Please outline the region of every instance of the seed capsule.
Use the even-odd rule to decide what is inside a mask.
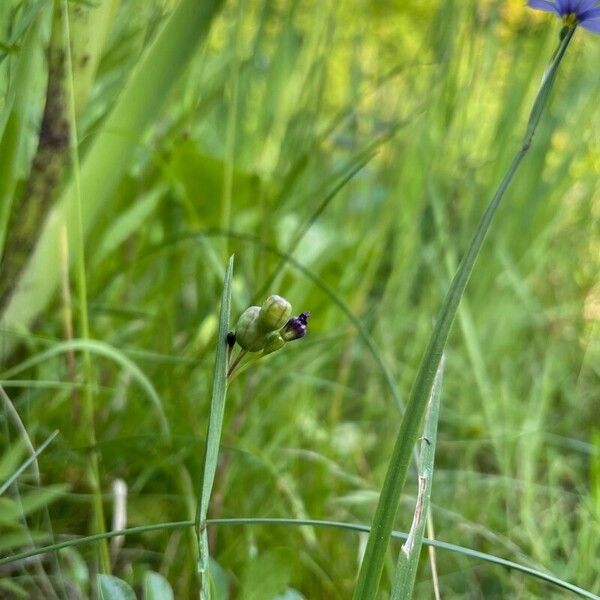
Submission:
[[[286,344],[277,330],[266,335],[266,344],[263,350],[263,357],[282,348]]]
[[[264,330],[261,328],[259,315],[261,309],[257,306],[251,306],[242,313],[236,326],[235,333],[237,343],[244,349],[251,352],[256,352],[262,350],[265,346],[267,340]]]
[[[276,295],[269,296],[260,309],[260,324],[264,331],[273,331],[282,328],[287,322],[291,314],[291,304],[283,297]]]

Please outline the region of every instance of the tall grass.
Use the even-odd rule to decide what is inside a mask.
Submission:
[[[0,482],[12,481],[0,501],[38,503],[1,522],[0,595],[37,597],[50,583],[55,594],[88,597],[114,580],[94,577],[100,570],[97,541],[114,533],[97,533],[90,519],[94,501],[102,506],[108,530],[113,516],[112,481],[127,482],[127,527],[133,530],[109,557],[110,572],[137,590],[172,587],[176,598],[194,597],[198,590],[196,537],[193,528],[205,447],[222,286],[227,256],[237,255],[231,290],[231,317],[273,292],[312,313],[308,337],[244,370],[229,386],[219,456],[221,463],[207,517],[214,597],[349,598],[355,589],[364,534],[311,522],[370,524],[405,405],[436,315],[482,210],[517,146],[546,63],[556,43],[559,24],[514,2],[439,1],[365,4],[247,0],[213,4],[132,0],[128,2],[69,3],[78,168],[66,159],[24,267],[3,284],[12,294],[2,316],[0,382],[26,429],[41,473],[39,486],[16,422],[2,411]],[[448,343],[430,511],[437,539],[554,575],[593,594],[599,591],[598,378],[598,124],[598,39],[578,31],[564,60],[547,113],[479,258]],[[45,101],[48,66],[44,60],[52,16],[46,2],[11,0],[0,4],[0,239],[10,245],[10,218],[26,199]],[[455,549],[436,553],[441,597],[564,597],[564,589],[518,570],[480,560]],[[60,211],[74,200],[77,175],[80,179],[88,335],[81,336],[84,301],[76,292],[77,222],[68,228],[69,256],[59,251]],[[86,11],[104,11],[89,51],[96,66],[76,69]],[[418,488],[415,472],[409,474],[393,527],[409,531]],[[433,585],[429,563],[422,554],[413,597],[431,597]],[[74,410],[88,393],[93,401],[95,444]],[[382,590],[391,590],[400,542],[392,542],[384,560]],[[232,527],[225,520],[264,518],[302,521],[304,526],[280,527],[269,521]],[[33,549],[55,542],[68,544],[51,560]],[[98,491],[86,479],[91,457],[98,459]],[[90,355],[91,370],[86,374],[83,349]],[[93,544],[74,539],[95,534]]]

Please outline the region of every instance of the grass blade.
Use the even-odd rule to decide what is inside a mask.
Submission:
[[[36,450],[34,454],[27,459],[0,487],[0,497],[12,484],[37,458],[55,438],[58,435],[59,431],[55,430]]]
[[[205,36],[214,17],[222,5],[222,0],[213,0],[199,3],[195,0],[181,0],[137,67],[90,147],[81,166],[80,191],[83,205],[82,224],[83,236],[87,235],[100,213],[107,210],[115,195],[114,191],[129,166],[145,132],[156,118],[196,49]],[[59,263],[59,238],[61,229],[66,220],[71,239],[77,239],[76,205],[78,192],[75,182],[71,180],[57,206],[52,210],[28,263],[15,285],[9,302],[2,316],[4,327],[19,330],[26,327],[45,306],[55,291],[59,282],[59,271],[54,266]]]
[[[12,564],[25,559],[66,548],[81,546],[101,540],[126,535],[134,535],[152,532],[181,530],[195,526],[195,521],[189,520],[152,524],[71,539],[43,547],[23,551],[0,559],[0,566]],[[431,540],[424,538],[423,543],[439,549],[456,553],[483,561],[534,577],[540,580],[591,600],[600,600],[600,596],[593,593],[543,571],[511,561],[486,553],[438,540]],[[331,521],[327,520],[276,518],[263,517],[259,518],[246,517],[239,518],[207,519],[206,524],[217,526],[258,526],[262,525],[287,526],[305,526],[327,528],[369,533],[370,529],[369,525]],[[407,534],[393,530],[391,536],[395,539],[407,540]]]
[[[41,61],[43,49],[43,29],[50,15],[48,9],[38,10],[42,6],[38,6],[33,19],[24,36],[23,45],[16,60],[14,80],[0,117],[0,162],[3,167],[0,173],[0,256],[2,255],[6,236],[6,230],[18,180],[19,156],[23,151],[27,134],[28,121],[31,117],[31,108],[32,100],[35,96],[35,77]]]
[[[12,368],[2,373],[2,377],[8,379],[21,372],[56,356],[70,352],[86,352],[107,358],[120,366],[129,373],[132,378],[137,381],[153,405],[163,434],[167,436],[171,436],[170,427],[162,403],[160,396],[150,380],[137,364],[111,345],[98,340],[89,340],[74,339],[65,342],[61,342],[44,351],[33,356]]]
[[[228,356],[226,338],[229,327],[229,323],[231,303],[231,291],[234,257],[229,258],[225,274],[218,328],[216,354],[214,369],[212,394],[209,419],[205,445],[205,450],[201,489],[198,501],[195,523],[198,535],[199,551],[198,571],[201,577],[201,587],[202,597],[210,597],[209,585],[203,585],[209,564],[209,553],[206,526],[206,518],[217,466],[227,390],[227,368]]]
[[[445,362],[443,358],[437,371],[433,386],[424,428],[424,438],[421,444],[421,450],[419,464],[419,491],[412,525],[407,539],[400,550],[391,596],[392,600],[411,600],[424,536],[432,486],[439,411]]]
[[[318,219],[338,193],[370,162],[375,155],[373,151],[368,153],[362,154],[353,162],[336,182],[332,189],[327,193],[307,220],[301,225],[286,249],[285,254],[290,256],[293,255],[296,249],[306,234]],[[282,271],[287,261],[286,257],[282,257],[278,263],[259,290],[255,295],[255,300],[263,297],[273,285]]]
[[[545,102],[540,102],[540,97],[546,102],[558,68],[574,32],[572,27],[562,39],[543,80],[535,100],[524,138],[499,186],[486,209],[448,290],[436,323],[418,371],[394,447],[374,517],[364,557],[353,596],[354,600],[366,600],[376,597],[399,500],[409,467],[414,445],[417,440],[433,382],[460,302],[476,260],[492,221],[504,195],[518,168],[529,149]]]

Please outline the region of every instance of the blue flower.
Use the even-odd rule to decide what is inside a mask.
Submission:
[[[600,33],[600,8],[598,5],[598,0],[528,0],[527,5],[532,8],[553,13],[562,18],[566,26],[578,25],[595,33]]]

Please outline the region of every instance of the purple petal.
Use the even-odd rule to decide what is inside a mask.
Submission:
[[[594,19],[589,19],[580,22],[580,26],[592,32],[600,34],[600,18],[592,18]]]
[[[590,10],[597,6],[597,0],[571,0],[572,7],[571,8],[571,12],[575,12],[581,18],[582,13],[586,11]]]
[[[531,8],[535,9],[549,12],[553,12],[554,14],[559,15],[559,13],[555,5],[551,2],[547,0],[528,0],[527,5]]]
[[[586,20],[599,18],[600,16],[600,8],[593,8],[583,12],[578,15],[579,22],[581,23]]]
[[[563,16],[573,11],[573,3],[578,0],[556,0],[557,14]]]

